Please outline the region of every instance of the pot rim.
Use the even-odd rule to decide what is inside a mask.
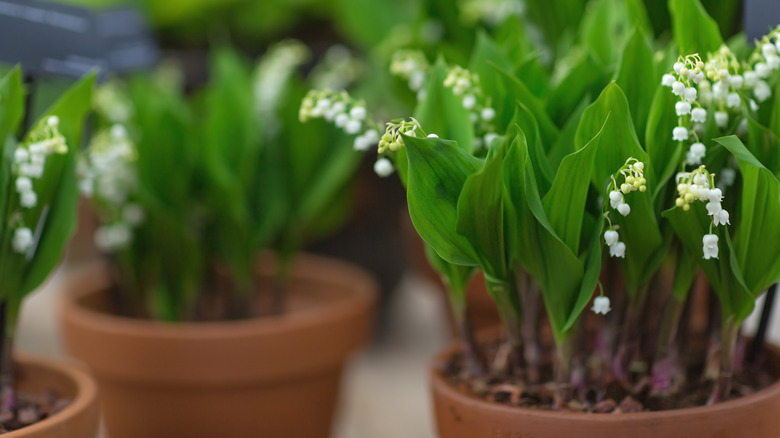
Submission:
[[[49,369],[73,382],[77,390],[68,406],[50,417],[32,424],[5,434],[9,438],[42,432],[56,429],[81,413],[90,409],[90,405],[96,404],[98,393],[97,384],[89,374],[78,365],[69,362],[21,352],[14,352],[14,360],[23,367],[32,367]]]
[[[102,332],[145,337],[180,339],[208,339],[231,338],[238,336],[263,336],[297,329],[303,326],[317,326],[344,318],[372,307],[376,299],[377,284],[375,279],[362,269],[349,263],[326,257],[302,253],[297,256],[292,270],[291,277],[309,280],[323,281],[321,273],[337,270],[347,274],[343,284],[348,285],[349,299],[344,298],[326,305],[275,315],[261,316],[238,320],[190,322],[168,322],[146,319],[140,319],[93,310],[82,306],[80,301],[85,297],[104,292],[98,288],[77,286],[84,278],[99,275],[108,283],[107,263],[103,260],[88,264],[67,278],[64,287],[67,292],[61,305],[72,324],[91,327],[100,326]],[[332,285],[342,283],[342,276],[333,281],[332,276],[325,276]],[[259,272],[263,272],[267,264],[263,262]]]
[[[442,371],[444,365],[450,357],[460,352],[460,348],[456,343],[436,355],[429,366],[429,373],[432,391],[441,393],[445,397],[453,399],[476,410],[489,410],[500,415],[520,415],[547,420],[563,420],[617,422],[636,421],[650,422],[662,419],[677,418],[682,418],[704,414],[713,415],[723,412],[731,411],[735,408],[744,408],[750,405],[778,397],[780,393],[780,376],[768,386],[752,394],[712,405],[700,406],[649,412],[612,414],[585,413],[562,411],[555,411],[525,408],[486,401],[472,394],[461,391],[452,386]],[[773,354],[776,358],[780,358],[780,347],[767,342],[764,347]]]

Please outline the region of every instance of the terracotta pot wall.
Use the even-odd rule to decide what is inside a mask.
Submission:
[[[49,418],[18,430],[2,435],[9,438],[92,438],[96,436],[98,428],[99,416],[97,386],[93,379],[84,371],[72,365],[33,356],[20,355],[16,358],[18,367],[17,391],[32,393],[41,393],[52,390],[62,397],[72,398],[72,402],[63,410]]]
[[[103,265],[92,266],[70,280],[64,310],[64,329],[66,344],[71,353],[88,364],[97,378],[100,387],[106,425],[111,438],[136,437],[256,437],[315,438],[329,436],[333,414],[337,404],[341,370],[348,357],[370,338],[376,287],[372,279],[362,271],[347,264],[312,256],[301,256],[294,270],[289,290],[291,311],[282,316],[220,323],[195,323],[167,324],[112,316],[104,311],[108,278]],[[263,265],[261,277],[268,278],[273,270]]]
[[[436,426],[440,438],[670,438],[777,438],[780,433],[780,381],[752,395],[710,406],[665,411],[630,414],[595,414],[556,412],[519,408],[488,402],[453,388],[440,370],[443,363],[458,350],[452,348],[436,358],[430,372]],[[770,345],[768,350],[772,356],[772,364],[776,371],[780,371],[780,349]]]

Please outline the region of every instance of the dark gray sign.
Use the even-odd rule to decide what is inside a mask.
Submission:
[[[766,34],[780,23],[780,0],[744,0],[744,12],[746,33],[749,43],[752,43]]]
[[[21,63],[27,74],[55,74],[79,77],[96,68],[101,76],[109,72],[118,73],[148,68],[155,64],[159,56],[158,50],[148,32],[143,19],[136,10],[129,7],[98,11],[67,5],[31,0],[0,0],[0,62],[11,64]]]

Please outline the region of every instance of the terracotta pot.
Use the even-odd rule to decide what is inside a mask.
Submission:
[[[605,438],[774,438],[780,434],[780,381],[752,395],[710,406],[663,411],[628,414],[594,414],[546,411],[514,407],[488,402],[453,387],[441,371],[443,364],[458,351],[456,347],[452,347],[436,358],[430,372],[437,429],[440,438]],[[780,371],[780,349],[774,346],[767,345],[771,365],[775,371]]]
[[[87,363],[98,380],[106,427],[111,438],[134,437],[261,437],[312,438],[329,436],[337,400],[341,372],[347,358],[369,339],[376,288],[374,280],[358,268],[328,259],[301,255],[294,268],[289,286],[289,311],[283,316],[230,322],[169,324],[114,316],[106,312],[108,276],[104,265],[94,265],[69,279],[63,319],[66,345],[73,355]],[[258,274],[265,287],[270,287],[272,267],[264,265]]]
[[[59,396],[71,398],[72,402],[64,409],[51,417],[2,436],[10,438],[87,438],[96,436],[99,422],[99,412],[97,394],[97,386],[93,379],[84,371],[75,366],[43,358],[25,355],[16,355],[18,369],[17,390],[29,393],[41,393],[51,390],[55,391]]]

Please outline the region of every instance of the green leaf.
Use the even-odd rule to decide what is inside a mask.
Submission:
[[[444,81],[448,73],[448,69],[443,59],[439,58],[434,66],[430,69],[425,88],[425,97],[419,101],[413,115],[427,131],[452,140],[460,147],[468,153],[472,153],[474,149],[474,136],[473,127],[468,110],[463,107],[461,98],[454,95],[451,89],[444,86]]]
[[[653,179],[658,184],[652,193],[653,198],[657,198],[666,184],[677,171],[684,152],[682,142],[674,141],[672,137],[672,129],[677,126],[677,117],[672,109],[676,101],[669,89],[659,84],[656,89],[649,115],[645,137],[645,143],[650,162],[654,164],[650,169],[646,169],[646,173],[652,173]]]
[[[75,174],[75,158],[81,143],[81,135],[85,119],[92,106],[92,94],[95,78],[95,74],[90,74],[76,84],[63,94],[57,102],[43,114],[42,120],[55,114],[59,119],[59,128],[68,143],[67,155],[51,157],[43,187],[39,190],[40,202],[48,205],[48,212],[43,215],[38,226],[41,232],[34,255],[25,270],[20,291],[23,296],[38,287],[60,261],[65,247],[75,228],[78,191]]]
[[[625,162],[629,157],[633,157],[645,163],[645,174],[652,174],[653,163],[648,161],[647,153],[641,148],[634,129],[628,106],[628,102],[622,90],[616,83],[612,82],[602,92],[596,101],[585,110],[579,124],[575,138],[575,147],[578,151],[601,131],[598,141],[604,146],[598,148],[596,161],[597,165],[592,176],[594,184],[600,192],[604,189],[607,181]],[[652,187],[652,179],[645,176],[649,180],[648,189]]]
[[[613,32],[613,27],[618,15],[617,11],[619,4],[611,0],[595,0],[588,3],[585,14],[583,15],[580,30],[580,38],[586,47],[590,49],[598,61],[603,66],[607,66],[612,64],[617,50],[615,43],[615,36]]]
[[[780,281],[780,248],[777,244],[780,240],[780,203],[780,183],[773,173],[760,163],[735,135],[716,139],[714,140],[730,151],[737,159],[742,177],[742,191],[740,197],[739,225],[734,242],[736,250],[736,259],[745,283],[752,294],[757,295],[761,293],[770,285]]]
[[[575,254],[579,254],[580,238],[590,182],[594,169],[594,162],[598,153],[599,141],[602,131],[597,131],[591,140],[583,147],[577,151],[568,155],[563,159],[550,189],[543,199],[543,204],[551,225],[561,239],[571,250]],[[602,126],[607,126],[609,115],[602,121]]]
[[[513,118],[513,122],[526,136],[526,140],[529,147],[529,155],[532,157],[531,162],[534,168],[534,174],[536,177],[537,186],[541,193],[546,193],[549,189],[554,177],[554,172],[547,157],[537,123],[534,114],[522,103],[518,102],[516,106],[515,114]]]
[[[0,79],[0,142],[4,143],[6,139],[9,135],[14,135],[18,132],[20,123],[23,120],[25,108],[25,97],[20,66],[17,66]]]
[[[747,145],[751,153],[759,161],[775,174],[780,173],[780,145],[777,140],[775,133],[758,122],[751,115],[746,116],[748,126]]]
[[[464,152],[455,142],[436,138],[424,139],[405,137],[404,141],[407,154],[409,175],[407,183],[407,198],[409,211],[412,222],[421,238],[435,249],[442,258],[451,263],[466,265],[476,265],[478,260],[471,245],[466,238],[459,234],[456,229],[457,219],[457,203],[466,180],[471,174],[482,168],[482,161]]]
[[[644,138],[650,108],[659,79],[656,75],[653,60],[653,52],[644,33],[640,30],[635,28],[624,47],[615,78],[616,82],[625,93],[637,134],[640,138]]]
[[[547,100],[546,111],[554,122],[559,126],[563,125],[571,116],[579,103],[589,94],[593,96],[599,93],[609,80],[609,75],[589,50],[580,55],[568,72],[560,81],[554,85]],[[533,107],[528,107],[535,111]]]
[[[559,134],[556,126],[547,114],[543,103],[529,91],[525,84],[518,78],[506,71],[502,70],[498,67],[494,67],[500,74],[498,78],[503,85],[503,95],[495,98],[501,97],[506,100],[502,107],[511,112],[501,115],[501,117],[510,117],[512,116],[518,102],[526,107],[534,114],[539,130],[539,134],[543,145],[551,145],[555,143]]]
[[[510,201],[504,197],[504,178],[502,170],[502,163],[505,155],[501,153],[491,153],[486,160],[483,168],[468,176],[463,185],[457,204],[457,217],[456,228],[458,233],[469,241],[484,272],[489,277],[506,281],[507,277],[509,257],[505,243],[505,203]],[[505,146],[499,149],[506,150]],[[511,207],[506,210],[512,211]]]
[[[669,0],[669,9],[672,17],[674,38],[680,53],[684,55],[698,53],[703,55],[717,51],[724,43],[717,23],[711,18],[698,0]]]

